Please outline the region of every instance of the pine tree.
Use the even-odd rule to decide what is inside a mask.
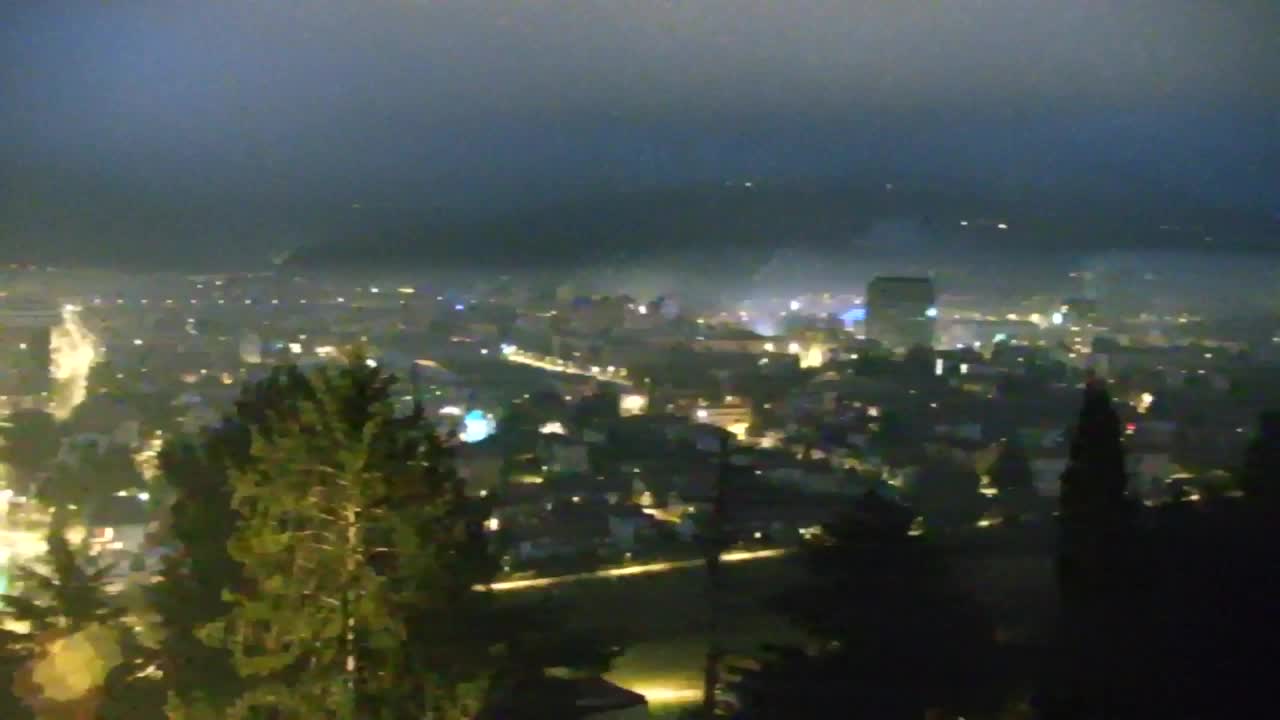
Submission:
[[[238,672],[254,682],[229,715],[243,718],[255,708],[271,708],[276,718],[356,718],[448,717],[462,706],[469,681],[482,680],[489,650],[470,629],[485,616],[472,587],[492,575],[476,516],[471,515],[432,426],[419,415],[398,419],[390,396],[393,379],[356,354],[342,368],[322,368],[306,377],[308,387],[289,414],[269,414],[266,422],[254,427],[250,463],[232,472],[232,506],[242,516],[230,539],[230,555],[244,567],[245,587],[229,594],[232,609],[226,618],[209,624],[200,633],[212,645],[229,649]]]
[[[133,629],[125,622],[126,609],[112,601],[106,588],[113,567],[101,566],[68,543],[62,525],[54,524],[47,535],[46,569],[30,566],[20,568],[14,577],[20,593],[3,597],[5,620],[30,629],[25,634],[9,636],[8,653],[25,659],[25,665],[18,671],[14,690],[39,717],[100,718],[107,720],[160,718],[161,704],[155,681],[147,677],[152,654],[136,640]],[[129,707],[126,716],[116,712],[122,703]]]
[[[1274,504],[1280,499],[1280,411],[1268,411],[1261,415],[1257,433],[1248,446],[1240,479],[1242,488],[1248,496]]]
[[[1062,476],[1060,504],[1061,534],[1058,561],[1058,578],[1062,601],[1063,623],[1064,675],[1058,679],[1059,689],[1075,705],[1105,717],[1115,717],[1129,695],[1125,679],[1131,677],[1136,628],[1135,611],[1144,604],[1140,594],[1145,584],[1141,573],[1146,564],[1139,561],[1134,506],[1126,496],[1127,476],[1121,426],[1105,384],[1092,376],[1086,384],[1081,411],[1072,437],[1069,463]]]
[[[30,627],[32,636],[53,631],[74,633],[94,624],[110,624],[121,618],[124,612],[109,601],[106,586],[112,567],[99,565],[80,555],[66,538],[62,526],[54,524],[46,535],[48,571],[32,565],[20,567],[15,574],[14,583],[22,591],[18,594],[4,596],[7,618]]]
[[[304,376],[294,367],[279,367],[266,378],[243,389],[232,416],[197,437],[169,439],[160,456],[161,475],[175,498],[170,510],[170,531],[180,551],[165,562],[160,581],[148,593],[149,601],[159,615],[164,631],[161,656],[165,680],[171,693],[170,706],[175,718],[221,717],[227,708],[237,700],[245,687],[226,648],[211,647],[196,637],[196,629],[224,617],[232,608],[223,594],[243,588],[244,574],[240,563],[230,556],[227,545],[241,517],[232,506],[231,472],[248,467],[254,428],[262,429],[271,419],[288,417],[311,391]]]

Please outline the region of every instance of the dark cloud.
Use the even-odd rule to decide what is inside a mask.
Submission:
[[[1103,172],[1208,195],[1278,202],[1275,127],[1280,126],[1280,4],[1269,0],[1213,0],[868,2],[795,0],[578,1],[446,0],[67,0],[53,3],[7,3],[0,22],[0,121],[6,209],[27,212],[25,198],[72,187],[208,202],[247,195],[342,202],[434,194],[454,202],[483,188],[587,178],[650,182],[751,174],[826,176],[887,171],[989,182],[1052,182]]]

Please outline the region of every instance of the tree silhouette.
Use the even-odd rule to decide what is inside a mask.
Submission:
[[[1015,516],[1023,514],[1031,510],[1037,497],[1034,485],[1034,476],[1029,457],[1017,436],[1013,435],[1004,442],[991,468],[990,474],[992,485],[998,490],[999,496],[998,501],[1007,516]]]
[[[55,419],[51,414],[39,410],[23,409],[11,413],[0,427],[0,461],[7,463],[27,481],[50,466],[59,452],[61,434]]]
[[[29,625],[34,634],[56,630],[74,632],[96,623],[110,623],[123,616],[123,610],[112,606],[108,599],[105,585],[112,568],[98,565],[80,556],[66,538],[62,527],[55,524],[46,535],[48,571],[27,565],[19,568],[14,577],[15,583],[22,591],[18,594],[4,596],[8,617]]]
[[[209,646],[196,637],[195,630],[226,615],[231,606],[223,594],[244,589],[243,567],[228,553],[228,543],[241,518],[232,507],[231,474],[244,470],[250,462],[253,433],[268,431],[269,423],[291,417],[310,390],[303,375],[293,366],[275,368],[264,380],[243,387],[232,414],[220,424],[194,437],[176,437],[167,441],[159,457],[162,480],[175,496],[170,512],[169,531],[181,549],[165,562],[160,581],[148,591],[148,599],[158,614],[165,633],[160,653],[164,678],[172,694],[174,710],[180,717],[220,717],[247,686],[234,669],[229,651]]]
[[[980,492],[981,478],[970,464],[948,457],[936,456],[930,458],[917,474],[910,487],[909,496],[911,503],[924,518],[926,528],[937,531],[974,527],[985,511],[988,503]]]
[[[745,671],[738,690],[744,720],[837,717],[893,720],[922,717],[930,708],[958,711],[980,710],[991,702],[992,669],[997,660],[994,626],[981,608],[954,585],[942,557],[927,537],[912,537],[908,532],[914,512],[875,493],[867,493],[837,522],[824,528],[823,539],[808,552],[809,580],[783,592],[775,604],[782,614],[812,637],[812,649],[769,647],[758,669]]]
[[[922,345],[914,345],[907,350],[902,360],[902,369],[905,375],[911,378],[929,378],[935,376],[936,353],[932,348]]]
[[[28,634],[9,636],[8,650],[26,661],[16,674],[15,691],[39,718],[62,718],[98,717],[111,720],[133,717],[144,719],[162,717],[158,683],[143,676],[151,656],[136,640],[132,629],[123,622],[125,608],[111,600],[106,587],[113,567],[100,565],[76,550],[66,539],[63,527],[55,522],[47,536],[46,568],[25,565],[14,574],[18,593],[3,597],[5,619],[30,628]],[[133,708],[127,716],[112,713],[121,700]]]
[[[1136,611],[1143,606],[1142,594],[1146,589],[1136,532],[1135,507],[1125,495],[1127,482],[1121,426],[1105,384],[1092,376],[1085,385],[1081,410],[1072,436],[1069,463],[1061,478],[1061,533],[1057,566],[1063,617],[1063,673],[1056,680],[1062,702],[1102,717],[1118,717],[1126,703],[1134,701],[1132,660],[1138,647]]]
[[[1070,445],[1069,463],[1061,478],[1061,508],[1064,515],[1074,521],[1096,522],[1129,512],[1130,505],[1125,496],[1128,481],[1124,453],[1121,424],[1104,383],[1092,377],[1086,384],[1083,402]]]
[[[1240,478],[1240,485],[1247,495],[1275,505],[1280,497],[1280,411],[1269,411],[1262,414],[1259,420],[1258,431],[1248,446]]]
[[[254,429],[249,463],[231,474],[232,505],[241,517],[230,535],[229,551],[244,569],[244,587],[230,595],[230,614],[200,629],[201,639],[230,651],[238,673],[254,681],[228,714],[235,719],[266,710],[280,718],[451,717],[470,699],[477,702],[494,664],[484,634],[471,631],[487,617],[488,596],[473,589],[490,581],[496,569],[481,534],[483,517],[464,496],[434,427],[421,413],[397,417],[392,392],[395,380],[355,352],[342,366],[321,368],[305,376],[306,385],[288,416],[272,415]]]
[[[96,448],[82,448],[75,461],[59,462],[40,484],[36,493],[39,500],[61,516],[89,518],[94,507],[119,492],[140,491],[146,484],[135,463],[129,447],[112,445],[100,451]],[[66,515],[73,506],[79,511]]]

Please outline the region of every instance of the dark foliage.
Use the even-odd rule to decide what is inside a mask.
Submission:
[[[244,387],[233,415],[198,438],[180,438],[167,442],[160,457],[162,475],[175,496],[171,511],[171,535],[181,548],[162,571],[162,580],[148,594],[166,633],[162,651],[164,678],[181,703],[222,708],[237,698],[244,687],[225,649],[210,647],[194,635],[196,629],[225,615],[230,609],[222,594],[243,586],[243,569],[228,553],[227,544],[239,519],[231,504],[230,473],[248,464],[253,429],[263,430],[270,418],[287,416],[309,389],[295,367],[279,368],[261,382]]]
[[[0,460],[9,464],[17,471],[29,476],[48,468],[59,452],[61,435],[54,417],[48,413],[38,410],[21,409],[9,414],[0,430],[0,439],[4,440],[0,447]]]
[[[925,526],[932,532],[971,528],[978,522],[989,504],[980,492],[981,478],[970,464],[947,457],[931,457],[918,472],[910,489],[910,500],[913,506],[924,518]]]
[[[810,580],[784,592],[777,602],[778,611],[813,637],[812,649],[772,648],[756,669],[746,671],[738,689],[743,718],[919,718],[931,708],[961,711],[986,707],[992,703],[991,681],[997,657],[994,626],[974,600],[955,588],[940,554],[927,539],[908,535],[912,512],[870,492],[840,521],[826,528],[823,541],[809,551]]]
[[[1280,503],[1280,441],[1280,411],[1271,411],[1261,414],[1257,433],[1248,446],[1240,478],[1240,485],[1247,495],[1264,501],[1274,506]]]

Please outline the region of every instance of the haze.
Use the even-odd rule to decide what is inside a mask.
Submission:
[[[376,212],[438,208],[503,209],[606,190],[752,178],[777,182],[805,178],[964,184],[966,188],[1157,189],[1218,205],[1279,207],[1280,56],[1275,36],[1280,10],[1271,2],[1021,3],[1017,2],[887,3],[750,2],[626,3],[446,3],[373,1],[7,3],[0,40],[2,241],[18,255],[203,259],[259,251],[266,235],[277,245],[303,241],[316,227],[313,212],[365,210],[356,223],[364,233],[384,222]]]

